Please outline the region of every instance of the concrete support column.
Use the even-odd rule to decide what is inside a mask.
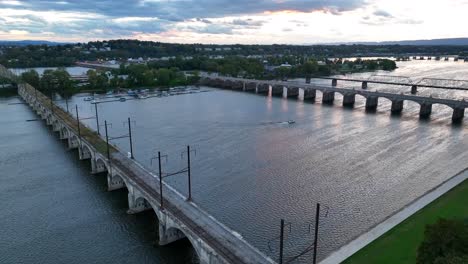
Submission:
[[[465,111],[465,109],[463,108],[454,108],[453,110],[452,121],[457,123],[462,121],[464,117]]]
[[[246,82],[243,82],[242,85],[242,91],[245,91],[246,89]]]
[[[316,95],[316,90],[314,89],[304,89],[304,101],[315,101]]]
[[[338,80],[336,79],[332,79],[332,86],[337,86],[337,84]]]
[[[413,85],[411,88],[411,94],[416,94],[418,92],[417,87],[417,85]]]
[[[368,82],[367,81],[363,81],[362,84],[362,89],[367,89],[368,87]]]
[[[378,97],[373,96],[369,96],[368,98],[367,96],[366,103],[366,109],[369,110],[376,110],[376,109],[378,105]]]
[[[396,114],[401,113],[403,109],[404,101],[402,100],[392,100],[391,112]]]
[[[432,104],[428,103],[422,103],[420,109],[420,114],[419,114],[421,118],[427,118],[431,115],[432,109]]]
[[[322,102],[325,104],[333,104],[335,96],[335,92],[331,91],[323,91],[323,95]]]
[[[355,94],[353,93],[348,93],[350,94],[345,94],[343,98],[343,106],[353,106],[355,102]]]
[[[312,83],[311,82],[311,77],[309,76],[307,76],[305,82],[308,84]]]

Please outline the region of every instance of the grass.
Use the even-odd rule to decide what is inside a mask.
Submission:
[[[345,261],[344,264],[370,263],[374,264],[416,264],[417,250],[424,237],[425,225],[435,223],[439,218],[454,219],[468,219],[468,181],[465,181],[412,216],[389,231],[379,238],[356,253]]]

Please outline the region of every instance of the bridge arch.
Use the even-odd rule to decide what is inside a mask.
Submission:
[[[52,118],[52,125],[53,131],[60,132],[62,124],[61,126],[61,124],[57,118]]]
[[[62,126],[60,130],[61,138],[64,139],[68,138],[69,136],[69,131],[67,127],[66,126]]]
[[[119,173],[112,173],[114,174],[108,173],[107,178],[108,187],[108,191],[112,191],[120,189],[125,189],[129,190],[128,185],[128,184],[122,176],[121,177]]]
[[[93,173],[98,174],[96,173],[109,172],[108,166],[106,161],[99,157],[98,156],[95,160],[94,164]]]
[[[81,144],[80,149],[80,160],[85,160],[89,159],[93,160],[94,158],[93,152],[92,152],[91,148],[90,148],[85,144]]]
[[[390,109],[394,100],[396,100],[393,98],[384,96],[380,96],[379,99],[378,104],[379,108],[382,107],[384,107],[385,110]]]
[[[173,234],[171,235],[182,237],[181,239],[185,239],[188,240],[195,254],[193,256],[196,260],[191,259],[193,260],[191,261],[198,264],[203,255],[201,248],[199,245],[198,241],[189,235],[188,235],[180,228],[176,226],[167,226],[166,229],[165,233],[168,234]],[[209,256],[205,257],[209,259]]]
[[[446,119],[448,120],[452,118],[453,121],[460,121],[463,119],[465,110],[464,108],[460,108],[462,109],[458,110],[462,112],[461,116],[454,116],[454,114],[457,110],[456,111],[456,106],[448,105],[449,104],[434,103],[436,104],[432,104],[432,114],[435,118],[440,119]]]

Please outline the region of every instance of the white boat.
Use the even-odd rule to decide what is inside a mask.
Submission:
[[[85,96],[84,101],[91,101],[95,98],[91,97],[86,97]]]

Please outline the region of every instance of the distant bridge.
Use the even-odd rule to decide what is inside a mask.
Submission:
[[[411,84],[412,89],[411,93],[397,93],[374,91],[367,90],[367,84],[361,86],[361,89],[349,88],[340,88],[334,83],[329,86],[294,82],[258,80],[224,77],[213,77],[205,76],[200,81],[201,84],[220,88],[253,92],[261,94],[270,94],[274,96],[282,96],[286,98],[299,98],[299,90],[303,90],[304,100],[315,100],[317,91],[322,92],[322,102],[328,104],[334,103],[335,93],[343,94],[343,106],[353,106],[357,95],[364,97],[366,101],[365,109],[374,110],[377,108],[379,98],[386,98],[392,102],[391,109],[391,113],[401,113],[403,109],[404,101],[412,101],[420,104],[420,117],[425,118],[429,117],[432,112],[432,106],[435,104],[447,105],[453,109],[452,118],[453,122],[459,122],[463,120],[466,108],[468,107],[468,101],[462,100],[437,98],[430,96],[426,96],[416,95]],[[396,83],[379,82],[375,81],[375,83],[390,84]],[[337,78],[329,78],[336,83]],[[407,82],[400,85],[408,86]],[[350,81],[363,81],[355,79]]]
[[[373,75],[367,79],[351,78],[329,77],[316,77],[316,79],[320,79],[331,80],[331,86],[338,86],[338,81],[349,82],[356,82],[361,83],[361,89],[367,89],[369,83],[377,84],[381,84],[401,86],[406,86],[411,87],[411,93],[416,94],[418,90],[418,87],[423,88],[445,89],[452,90],[461,90],[468,91],[468,81],[466,80],[445,79],[435,78],[424,78],[416,82],[415,82],[408,77],[399,76]],[[465,85],[465,86],[450,85],[446,83],[461,83]]]
[[[0,65],[0,75],[18,84],[18,93],[31,108],[59,135],[61,140],[66,140],[70,149],[78,149],[79,160],[90,160],[92,174],[107,173],[107,182],[109,191],[125,188],[128,190],[128,213],[133,214],[148,210],[153,210],[157,216],[159,228],[159,245],[163,246],[184,238],[189,240],[198,256],[201,264],[224,264],[228,263],[237,264],[274,264],[275,262],[245,241],[240,235],[219,222],[212,216],[203,211],[194,202],[190,201],[164,182],[160,186],[159,181],[163,175],[156,175],[132,159],[123,154],[115,147],[111,146],[111,150],[108,157],[106,149],[106,141],[62,109],[58,107],[48,98],[28,84],[21,83],[18,77]],[[160,189],[164,189],[162,201]]]

